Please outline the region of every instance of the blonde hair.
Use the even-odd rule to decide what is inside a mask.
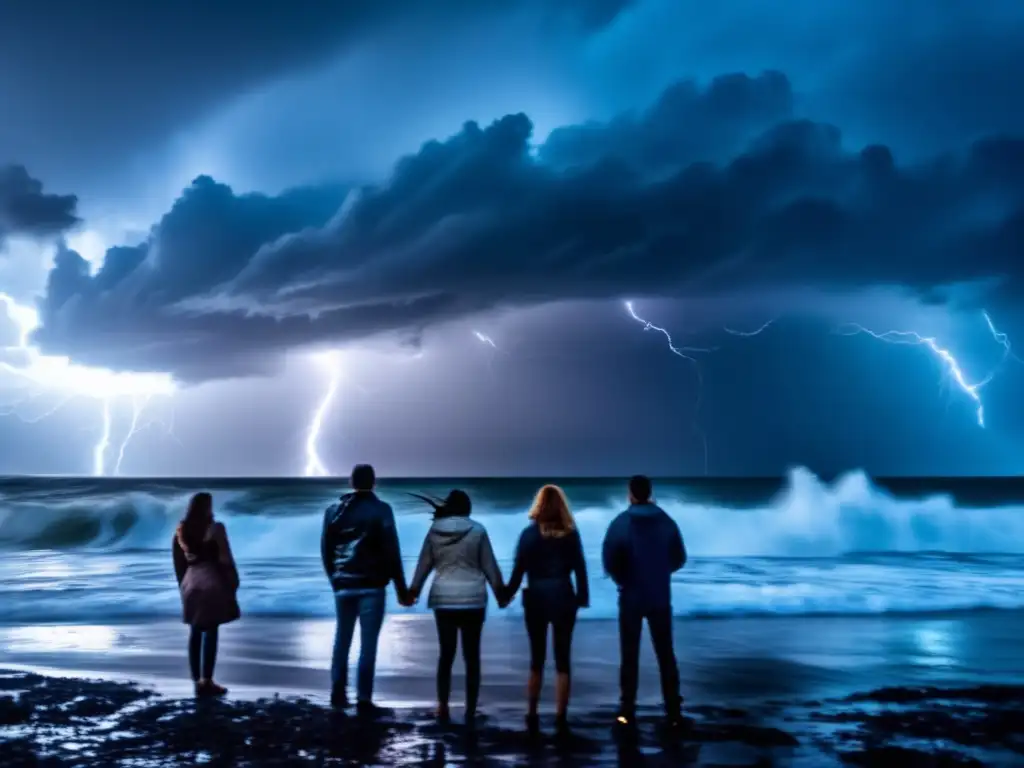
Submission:
[[[546,484],[538,491],[528,515],[531,520],[536,521],[543,537],[563,537],[576,529],[574,518],[570,510],[566,496],[559,486],[551,484]]]

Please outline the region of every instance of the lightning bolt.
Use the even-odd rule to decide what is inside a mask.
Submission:
[[[318,443],[324,420],[336,396],[340,383],[341,373],[339,353],[331,351],[316,357],[328,367],[328,378],[327,387],[322,398],[311,419],[307,430],[306,449],[307,460],[304,474],[308,477],[317,476],[329,476],[330,474],[318,453]]]
[[[496,345],[492,338],[485,334],[479,331],[474,330],[473,333],[476,338],[481,342],[490,346],[495,349],[497,349]]]
[[[146,421],[142,421],[142,417],[146,413],[152,398],[151,394],[132,395],[132,415],[129,427],[119,447],[117,459],[113,471],[113,475],[120,475],[121,466],[124,460],[127,447],[134,437],[144,430],[155,424],[163,426],[166,436],[176,440],[172,424],[152,416]]]
[[[778,318],[772,318],[757,328],[751,331],[744,331],[738,330],[728,327],[724,327],[723,330],[730,335],[742,337],[753,337],[759,335],[770,327],[776,322]]]
[[[687,354],[687,352],[696,353],[706,353],[712,351],[706,348],[686,347],[676,347],[669,332],[664,328],[657,326],[638,315],[635,310],[632,301],[625,301],[624,305],[628,313],[634,320],[643,325],[645,331],[651,330],[661,334],[665,337],[669,349],[672,353],[693,363],[697,369],[699,377],[700,374],[696,359]]]
[[[1018,362],[1024,362],[1012,350],[1010,342],[1007,334],[997,330],[990,316],[987,311],[983,311],[982,314],[988,328],[994,340],[1004,348],[1004,358],[1011,358]]]
[[[51,416],[71,401],[80,398],[98,400],[101,404],[101,433],[93,449],[93,473],[98,476],[106,475],[106,455],[113,439],[113,406],[118,397],[131,397],[133,401],[133,415],[130,429],[120,446],[114,472],[119,471],[129,441],[142,428],[139,423],[142,413],[153,396],[172,396],[177,387],[169,374],[119,372],[79,365],[65,357],[44,355],[31,345],[31,334],[39,325],[38,314],[34,308],[19,303],[6,293],[0,293],[0,303],[5,306],[7,316],[19,330],[16,345],[0,349],[8,359],[0,360],[0,369],[16,378],[30,391],[7,407],[0,415],[15,415],[29,423],[40,421]],[[56,405],[37,417],[24,417],[18,407],[41,397],[45,394],[57,394],[60,398]],[[167,426],[168,434],[173,437],[172,428]]]
[[[94,448],[93,455],[93,462],[94,466],[93,473],[96,476],[104,476],[105,472],[105,455],[110,443],[112,430],[112,423],[110,403],[110,399],[107,398],[102,401],[102,429],[100,437]]]
[[[962,367],[951,351],[941,346],[934,337],[921,336],[918,332],[893,330],[882,332],[877,332],[855,323],[849,323],[838,330],[843,335],[856,335],[862,333],[890,344],[922,346],[929,350],[945,369],[947,373],[963,393],[974,402],[977,425],[982,428],[986,428],[984,404],[979,391],[994,379],[999,367],[994,368],[988,375],[979,381],[973,383],[969,381]],[[987,312],[982,312],[984,319],[993,338],[1005,349],[1000,365],[1012,355],[1010,343],[1007,335],[998,331]]]
[[[654,331],[664,336],[670,352],[692,363],[696,372],[698,383],[698,392],[697,401],[694,405],[695,414],[699,409],[701,403],[703,378],[697,359],[686,353],[705,353],[713,351],[705,348],[687,347],[677,347],[667,329],[655,325],[637,314],[632,301],[625,301],[624,305],[631,318],[643,326],[643,331]],[[692,426],[693,430],[701,439],[703,449],[704,473],[707,476],[709,469],[709,456],[707,436],[697,423],[695,415]]]

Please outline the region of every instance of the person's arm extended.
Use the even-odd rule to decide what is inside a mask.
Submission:
[[[419,596],[427,578],[434,568],[433,550],[430,541],[430,535],[428,530],[422,546],[412,580],[409,586],[409,592],[414,598]]]
[[[670,564],[673,572],[680,570],[686,565],[687,559],[687,553],[683,539],[678,525],[670,518],[668,518],[671,525],[670,554]]]
[[[325,510],[322,530],[321,543],[321,556],[324,571],[330,581],[333,570],[332,558],[331,553],[333,548],[333,544],[330,539],[330,525],[336,506],[332,505]]]
[[[400,543],[393,511],[390,505],[385,504],[385,539],[387,551],[386,556],[390,563],[390,574],[395,586],[396,593],[400,602],[404,602],[408,594],[408,589],[404,573],[404,565],[402,559]]]
[[[216,523],[214,529],[214,535],[218,545],[218,558],[221,565],[226,569],[233,588],[237,590],[240,584],[240,580],[237,568],[230,545],[225,526],[221,523]]]
[[[530,529],[528,528],[522,532],[518,541],[515,554],[513,570],[504,595],[504,603],[507,604],[511,602],[520,588],[525,573],[526,567],[528,542],[527,539]]]
[[[176,578],[179,587],[181,584],[188,566],[187,559],[179,543],[176,535],[172,542],[172,555]]]
[[[574,568],[577,596],[577,603],[579,607],[584,608],[589,607],[589,583],[586,562],[581,538],[578,529],[573,534],[575,541]]]
[[[621,586],[624,576],[623,550],[624,546],[622,528],[624,519],[622,513],[613,520],[606,533],[602,548],[602,562],[605,571],[616,584]]]
[[[500,568],[496,560],[488,533],[484,529],[480,546],[480,566],[491,587],[497,601],[504,604],[504,597],[505,587]]]

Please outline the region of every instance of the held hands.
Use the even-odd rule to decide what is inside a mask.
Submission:
[[[399,595],[399,604],[404,607],[413,607],[417,602],[419,597],[418,593],[412,590],[406,590],[403,594]]]
[[[496,594],[496,601],[499,608],[504,610],[511,603],[514,596],[507,588],[504,588]]]

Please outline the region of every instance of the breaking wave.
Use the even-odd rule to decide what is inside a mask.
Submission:
[[[712,557],[836,557],[855,552],[887,552],[1024,553],[1024,504],[979,509],[957,506],[950,495],[932,495],[921,498],[898,498],[875,486],[863,472],[853,472],[825,484],[806,469],[791,470],[782,491],[761,505],[745,508],[690,498],[683,485],[660,491],[658,502],[679,523],[692,555]],[[65,492],[54,498],[40,492],[0,494],[0,547],[10,550],[80,550],[112,552],[166,548],[188,497],[178,489],[168,487],[114,493],[83,493],[69,498]],[[219,517],[226,522],[238,558],[291,558],[316,553],[323,511],[330,495],[268,493],[255,488],[215,492]],[[521,512],[477,502],[474,517],[487,526],[500,557],[509,557],[525,520]],[[381,494],[394,504],[403,548],[417,548],[431,521],[424,508],[385,490]],[[609,498],[605,503],[576,507],[577,521],[588,551],[597,547],[610,520],[622,507],[622,500]]]

